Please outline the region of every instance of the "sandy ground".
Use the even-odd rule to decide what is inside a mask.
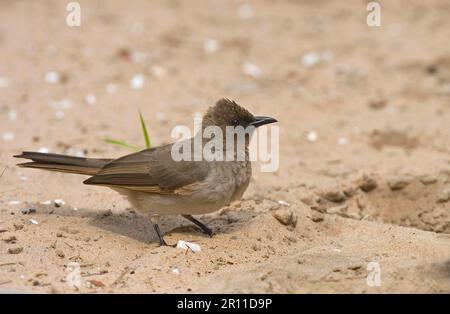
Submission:
[[[7,168],[0,180],[0,290],[5,291],[63,292],[289,292],[450,292],[450,44],[449,1],[381,1],[381,27],[367,27],[365,1],[107,1],[81,1],[82,27],[67,27],[65,1],[0,1],[0,168]],[[105,188],[82,186],[83,176],[16,168],[12,155],[25,150],[49,149],[52,153],[85,154],[89,157],[118,157],[131,151],[102,141],[107,137],[143,143],[137,112],[140,107],[150,129],[153,146],[171,142],[171,129],[178,124],[193,126],[193,113],[202,112],[222,96],[232,98],[256,114],[276,116],[280,130],[280,168],[275,173],[261,173],[256,162],[252,182],[242,201],[213,214],[199,217],[213,228],[215,237],[207,238],[188,222],[178,217],[165,217],[162,227],[170,244],[184,239],[202,246],[198,253],[158,245],[150,221],[132,210],[120,196]],[[367,285],[373,262],[379,264],[380,286]],[[145,84],[137,91],[129,85],[134,75],[141,74]],[[80,288],[71,287],[77,268],[79,264]],[[257,69],[245,74],[243,64],[252,63]],[[54,199],[62,199],[65,203],[56,208]],[[21,210],[33,208],[35,212],[24,214]]]

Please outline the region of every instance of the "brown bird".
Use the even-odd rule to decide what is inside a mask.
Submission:
[[[209,213],[220,209],[241,198],[248,186],[252,172],[248,148],[250,134],[246,134],[243,155],[238,158],[239,151],[234,144],[231,148],[226,145],[226,139],[223,135],[223,152],[228,153],[230,149],[234,149],[232,160],[216,160],[208,161],[203,157],[199,160],[195,158],[195,139],[204,138],[204,131],[208,126],[219,127],[225,135],[227,127],[256,127],[278,121],[272,118],[261,116],[254,116],[248,111],[234,102],[227,99],[221,99],[213,106],[208,109],[202,120],[202,129],[193,137],[178,143],[190,149],[187,160],[176,161],[173,157],[173,147],[175,143],[148,149],[116,159],[104,159],[84,158],[55,154],[32,152],[24,152],[13,157],[29,159],[33,161],[19,164],[18,167],[33,168],[87,175],[92,176],[83,182],[86,184],[106,186],[124,195],[135,209],[149,216],[159,239],[160,245],[167,245],[160,231],[158,224],[158,218],[163,215],[181,215],[195,224],[206,234],[212,236],[212,230],[196,219],[192,215]],[[205,147],[203,140],[201,148]]]

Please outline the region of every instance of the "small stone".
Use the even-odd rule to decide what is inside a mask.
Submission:
[[[444,203],[449,201],[450,199],[450,188],[445,188],[445,189],[441,191],[438,195],[437,200],[438,203]]]
[[[23,228],[23,224],[14,223],[13,225],[16,231],[18,230],[22,230]]]
[[[63,251],[61,250],[56,250],[56,252],[55,252],[58,257],[63,258],[65,257],[65,255]]]
[[[311,218],[312,221],[318,223],[316,222],[321,222],[325,219],[324,218],[323,214],[322,214],[318,212],[313,212]]]
[[[15,134],[11,132],[7,132],[2,134],[2,139],[5,141],[13,141],[15,137]]]
[[[21,247],[16,247],[12,248],[9,248],[8,251],[9,254],[19,254],[23,252],[23,248]]]
[[[210,54],[213,53],[217,52],[219,49],[219,44],[217,40],[213,39],[208,39],[204,41],[203,46],[205,52]]]
[[[420,177],[420,180],[422,184],[427,185],[436,183],[438,181],[437,177],[433,176],[429,174],[425,174]]]
[[[365,192],[369,192],[373,190],[377,187],[377,183],[374,178],[366,174],[364,174],[357,180],[357,184],[358,188],[359,188]]]
[[[167,71],[164,67],[157,65],[155,65],[150,68],[150,72],[154,77],[158,78],[162,78],[166,76],[167,72]]]
[[[388,184],[390,188],[392,191],[401,190],[405,188],[411,181],[410,179],[404,176],[399,176],[388,181]]]
[[[347,197],[346,196],[344,192],[337,188],[331,188],[327,190],[325,190],[322,194],[322,196],[327,200],[333,202],[340,202],[345,201]]]
[[[59,83],[61,78],[59,73],[54,71],[50,71],[45,74],[45,81],[49,84],[55,84]]]
[[[52,202],[54,202],[54,206],[59,208],[60,207],[64,205],[65,204],[64,200],[60,199],[56,199]]]
[[[310,131],[306,134],[306,138],[309,142],[313,142],[317,141],[318,135],[317,136],[317,132],[313,131]]]
[[[332,214],[343,215],[347,212],[348,208],[348,206],[346,205],[339,205],[341,206],[336,206],[328,208],[326,211],[328,214]]]
[[[257,66],[251,63],[244,63],[242,67],[242,72],[247,75],[254,78],[258,78],[262,76],[262,72],[260,68]]]
[[[96,96],[92,94],[88,94],[85,98],[85,103],[88,105],[94,105],[96,102]]]
[[[36,209],[32,208],[23,208],[22,210],[21,208],[21,213],[25,215],[36,212]]]
[[[17,239],[15,236],[11,236],[2,240],[4,241],[4,242],[12,244],[16,243]]]
[[[292,210],[287,208],[281,208],[273,211],[272,214],[279,222],[285,225],[295,227],[297,222],[297,218],[294,214]]]
[[[141,74],[137,74],[133,76],[130,82],[130,85],[132,89],[138,90],[143,88],[145,84],[145,77]]]

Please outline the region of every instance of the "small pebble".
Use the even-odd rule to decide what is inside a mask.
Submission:
[[[133,76],[130,82],[130,85],[132,89],[136,90],[141,89],[144,87],[145,83],[145,79],[143,75],[141,74],[137,74]]]
[[[59,73],[54,71],[51,71],[46,73],[44,78],[47,83],[50,84],[56,84],[60,82],[60,78],[61,78]]]
[[[217,52],[219,49],[219,44],[217,40],[213,39],[208,39],[204,41],[203,47],[205,52],[209,54],[211,54]]]
[[[242,72],[247,75],[254,78],[258,78],[262,76],[262,72],[260,68],[257,66],[251,63],[244,63],[242,67]]]
[[[344,145],[348,144],[349,141],[348,138],[344,137],[340,137],[337,142],[339,145]]]
[[[9,254],[19,254],[23,252],[23,247],[15,247],[13,248],[9,248],[8,251]]]
[[[26,215],[32,213],[36,212],[36,209],[32,208],[25,208],[21,209],[22,214]]]
[[[63,258],[65,257],[65,255],[63,251],[61,250],[56,250],[56,252],[55,252],[58,257]]]
[[[15,236],[11,236],[2,240],[7,243],[13,244],[17,242],[17,238]]]
[[[289,207],[290,205],[291,204],[283,200],[279,200],[278,203],[279,204],[283,206],[285,206]]]
[[[13,141],[15,137],[15,134],[11,132],[5,132],[7,133],[3,133],[2,136],[3,141]]]
[[[291,209],[285,208],[281,208],[273,211],[272,214],[278,221],[284,225],[296,227],[297,218],[296,216]]]
[[[404,189],[411,181],[410,179],[403,176],[399,176],[388,181],[388,185],[392,191],[395,191]]]
[[[314,131],[309,131],[306,136],[306,137],[309,142],[313,142],[317,141],[318,136],[316,132]]]
[[[10,86],[10,80],[6,77],[1,76],[0,79],[0,88],[6,88]]]
[[[36,220],[32,219],[28,220],[31,221],[29,222],[35,225],[39,224],[38,223]]]
[[[346,196],[344,192],[339,189],[335,188],[331,188],[322,192],[322,196],[327,200],[333,202],[340,202],[345,201],[347,197]]]
[[[60,207],[64,205],[65,204],[64,200],[60,199],[55,199],[53,202],[55,207]]]
[[[437,177],[427,174],[420,176],[420,180],[422,184],[427,185],[436,183],[438,181]]]
[[[438,195],[437,200],[438,203],[444,203],[449,201],[450,199],[450,188],[445,188],[445,189],[441,191]]]
[[[357,181],[357,186],[362,190],[365,192],[369,192],[371,191],[377,187],[377,183],[375,179],[372,177],[366,174],[363,174]]]
[[[155,65],[150,68],[150,72],[154,77],[158,78],[162,78],[167,75],[167,71],[164,67],[157,65]]]
[[[85,98],[85,103],[88,105],[95,105],[96,101],[96,96],[92,94],[88,94]]]

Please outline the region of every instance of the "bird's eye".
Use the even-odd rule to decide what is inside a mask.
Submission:
[[[232,121],[233,125],[235,126],[239,125],[239,121],[235,119],[235,120]]]

